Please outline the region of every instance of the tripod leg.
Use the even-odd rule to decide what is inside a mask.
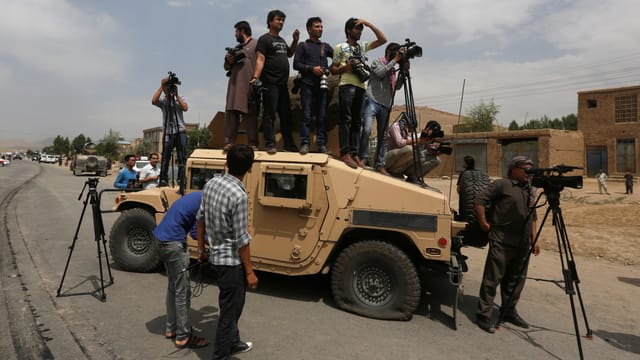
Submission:
[[[580,282],[575,261],[564,222],[562,215],[561,209],[559,207],[558,212],[559,216],[558,217],[561,227],[561,234],[563,237],[566,247],[565,251],[567,255],[568,267],[569,272],[575,288],[575,293],[577,293],[584,321],[586,328],[586,336],[589,340],[593,338],[593,334],[591,329],[589,325],[583,300],[581,295],[580,286],[579,287]]]
[[[79,220],[78,224],[75,231],[72,243],[69,247],[69,253],[58,289],[57,290],[56,296],[60,296],[63,283],[67,273],[70,261],[78,236],[79,232],[82,222],[89,200],[89,195],[88,193],[83,204],[83,208]]]
[[[100,227],[99,208],[97,209],[98,205],[97,194],[92,193],[92,202],[91,200],[94,228],[94,241],[96,242],[100,276],[100,289],[101,299],[103,302],[106,301],[106,297],[103,272],[102,259],[102,250],[100,246],[100,242],[102,235]]]

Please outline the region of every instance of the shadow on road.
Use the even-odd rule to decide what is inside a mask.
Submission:
[[[603,330],[595,330],[594,333],[599,337],[609,344],[621,350],[636,354],[640,354],[640,336],[629,334],[615,332],[611,332]]]

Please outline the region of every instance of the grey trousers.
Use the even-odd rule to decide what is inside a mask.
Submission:
[[[235,144],[238,130],[241,116],[248,139],[248,144],[253,145],[257,147],[259,143],[258,136],[258,120],[255,111],[251,111],[247,114],[245,114],[235,110],[227,110],[225,114],[224,125],[224,140],[225,144]]]
[[[523,265],[528,249],[528,248],[506,246],[500,243],[491,240],[489,250],[485,264],[483,276],[480,291],[477,315],[491,318],[493,311],[494,299],[496,295],[496,289],[500,284],[501,296],[501,313],[509,315],[516,312],[516,306],[525,284],[528,264]]]
[[[166,298],[166,306],[167,318],[165,332],[175,332],[177,340],[182,340],[188,337],[191,331],[188,314],[190,309],[190,305],[191,291],[188,271],[179,273],[189,265],[189,258],[186,244],[178,241],[171,241],[167,242],[160,242],[159,247],[159,256],[165,267],[167,273],[168,283]]]

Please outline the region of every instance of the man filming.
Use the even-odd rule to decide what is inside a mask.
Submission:
[[[168,169],[172,151],[175,148],[177,152],[178,179],[181,184],[184,179],[186,156],[186,146],[187,142],[186,129],[183,113],[188,110],[188,106],[184,99],[178,95],[178,86],[180,82],[174,74],[170,73],[170,77],[166,77],[161,80],[161,85],[152,97],[152,104],[158,107],[162,110],[163,118],[163,145],[159,186],[168,186]],[[160,97],[164,92],[164,97]]]
[[[234,25],[235,31],[235,37],[239,45],[226,53],[224,63],[224,69],[228,71],[229,78],[227,90],[225,119],[224,122],[224,150],[227,151],[235,144],[240,120],[242,118],[248,138],[248,143],[256,151],[259,143],[258,136],[258,131],[257,110],[255,104],[250,103],[250,99],[251,87],[249,83],[253,75],[256,59],[256,50],[257,40],[251,37],[252,31],[248,21],[239,21]]]
[[[404,78],[396,78],[396,72],[395,65],[399,63],[402,59],[402,54],[400,51],[400,45],[396,43],[390,43],[385,50],[385,56],[374,60],[371,65],[371,76],[368,83],[366,92],[367,96],[365,103],[363,118],[364,122],[361,138],[360,147],[360,158],[366,163],[369,156],[369,138],[371,133],[374,117],[376,118],[377,130],[377,146],[375,164],[374,168],[385,175],[390,175],[384,168],[385,146],[385,135],[387,131],[388,119],[395,92],[402,87]],[[405,64],[408,66],[408,59]]]
[[[476,215],[481,229],[488,233],[490,247],[487,256],[480,290],[477,314],[477,323],[480,328],[490,333],[495,333],[495,325],[492,319],[494,300],[498,284],[500,287],[502,300],[500,310],[502,320],[526,329],[530,326],[515,310],[525,283],[528,265],[528,252],[538,255],[540,251],[538,244],[531,250],[531,244],[535,241],[537,215],[532,207],[535,201],[535,190],[531,187],[526,170],[533,167],[533,162],[525,156],[516,156],[509,163],[508,178],[496,180],[477,196],[475,202]]]

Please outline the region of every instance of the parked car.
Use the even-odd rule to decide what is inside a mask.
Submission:
[[[0,167],[8,166],[10,163],[10,161],[6,159],[1,159],[0,157]]]

